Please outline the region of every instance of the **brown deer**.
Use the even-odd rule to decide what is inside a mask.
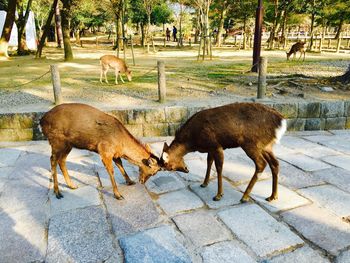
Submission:
[[[131,72],[126,65],[125,61],[113,55],[105,55],[100,58],[101,70],[100,77],[100,81],[102,84],[102,77],[104,74],[105,80],[105,82],[108,83],[107,77],[107,73],[109,68],[110,67],[114,68],[115,72],[115,84],[119,84],[117,80],[118,76],[119,75],[122,82],[124,83],[124,81],[121,75],[121,73],[125,73],[127,77],[127,78],[130,82],[132,79]]]
[[[78,187],[71,180],[66,167],[66,159],[73,147],[80,149],[86,149],[98,153],[110,177],[113,188],[114,196],[118,199],[123,199],[122,195],[118,191],[114,176],[113,160],[124,177],[128,185],[136,184],[129,177],[125,171],[122,164],[121,157],[140,167],[139,168],[139,181],[144,184],[149,177],[160,171],[159,159],[151,151],[148,145],[145,146],[132,136],[129,132],[118,119],[99,110],[90,106],[83,104],[73,103],[71,104],[62,104],[53,108],[42,117],[40,123],[43,133],[47,137],[52,149],[51,159],[51,170],[54,183],[54,192],[58,199],[63,197],[58,188],[57,173],[56,167],[58,163],[68,187],[74,189]]]
[[[300,60],[301,56],[304,55],[303,58],[303,62],[305,59],[305,55],[306,51],[304,45],[305,47],[305,42],[298,42],[294,44],[293,44],[289,52],[286,52],[287,56],[287,60],[289,60],[290,57],[293,53],[293,59],[295,59],[296,53],[299,52],[300,52],[300,56],[298,60]]]
[[[279,163],[274,154],[272,149],[274,144],[279,141],[286,130],[286,120],[275,110],[264,105],[256,103],[235,103],[201,111],[192,116],[176,133],[175,138],[169,147],[165,142],[161,159],[161,164],[166,170],[173,171],[189,172],[184,162],[183,158],[187,153],[197,151],[204,153],[208,153],[207,158],[207,166],[206,175],[202,187],[206,187],[209,182],[211,166],[214,160],[216,165],[218,184],[218,190],[217,195],[212,199],[216,201],[220,200],[223,194],[222,179],[222,173],[224,158],[224,149],[231,148],[241,147],[246,153],[255,163],[255,172],[241,200],[243,202],[248,201],[250,193],[259,176],[263,171],[268,163],[272,172],[273,180],[272,195],[265,200],[272,201],[278,198],[277,186],[278,182]]]

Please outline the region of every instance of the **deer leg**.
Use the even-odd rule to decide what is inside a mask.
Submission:
[[[102,82],[103,74],[103,70],[101,67],[100,76],[100,83],[104,83]]]
[[[105,82],[108,84],[107,74],[109,67],[108,65],[104,65],[106,66],[102,66],[102,70],[105,78]]]
[[[63,150],[59,153],[58,162],[59,165],[65,180],[67,185],[70,189],[77,189],[78,187],[72,182],[67,170],[66,165],[66,159],[72,148],[73,147],[67,146],[66,146],[64,150]]]
[[[113,152],[110,151],[111,146],[105,143],[101,143],[96,147],[98,148],[98,152],[100,155],[102,161],[110,177],[111,182],[113,189],[113,191],[115,198],[119,200],[124,199],[122,195],[119,193],[116,182],[115,181],[114,174],[113,161]]]
[[[118,83],[118,79],[117,81],[119,73],[119,72],[116,68],[115,71],[115,83],[117,86]]]
[[[135,183],[136,182],[132,181],[126,172],[122,164],[122,162],[120,158],[113,158],[113,160],[119,169],[126,181],[127,185],[134,185]]]
[[[306,51],[302,52],[304,53],[303,60],[304,62],[305,60]]]
[[[222,148],[220,148],[213,154],[214,156],[215,164],[217,172],[218,187],[218,191],[216,196],[212,199],[215,201],[219,201],[222,197],[223,195],[222,176],[222,171],[224,159],[224,153]]]
[[[114,178],[114,170],[113,166],[112,157],[111,156],[101,155],[101,158],[104,165],[110,177],[111,182],[113,189],[113,191],[115,198],[119,200],[124,199],[122,195],[120,194],[118,190],[117,185]]]
[[[201,183],[201,187],[206,187],[208,185],[210,177],[211,167],[214,159],[212,155],[213,154],[208,153],[207,158],[207,169],[205,179],[203,183],[202,185]]]
[[[55,194],[57,199],[63,198],[63,195],[60,193],[58,185],[57,172],[57,157],[55,153],[53,151],[52,154],[50,158],[51,166],[51,171],[54,184],[54,192]]]
[[[270,202],[270,201],[277,200],[278,198],[278,181],[279,167],[279,163],[277,159],[272,152],[267,151],[263,153],[263,155],[265,159],[268,163],[272,173],[272,180],[273,178],[272,187],[272,193],[270,197],[266,198],[266,200]]]
[[[123,79],[121,74],[119,74],[120,78],[123,84],[124,83],[125,83]]]
[[[266,160],[265,160],[260,152],[257,152],[256,146],[255,149],[244,149],[249,157],[254,161],[255,165],[255,170],[254,174],[245,191],[241,200],[241,202],[245,202],[249,201],[249,195],[258,178],[258,177],[264,170],[267,164]]]

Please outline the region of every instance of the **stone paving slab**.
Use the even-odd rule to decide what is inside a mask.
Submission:
[[[0,169],[0,196],[1,194],[1,193],[4,187],[7,182],[8,178],[12,172],[14,168],[15,167],[3,167],[1,168]]]
[[[45,262],[101,262],[109,258],[115,251],[112,245],[112,238],[106,218],[106,214],[101,206],[100,206],[74,210],[52,217],[50,221],[48,236],[48,241],[47,256]]]
[[[112,226],[114,232],[118,238],[123,235],[142,230],[152,226],[159,222],[160,218],[159,214],[155,206],[143,185],[137,184],[136,185],[128,186],[123,185],[119,187],[120,191],[123,195],[125,199],[123,200],[118,200],[114,197],[113,192],[106,190],[102,191],[104,200]]]
[[[235,184],[239,185],[240,184],[246,183],[250,181],[255,171],[255,166],[252,160],[244,159],[237,157],[235,159],[231,158],[224,161],[223,170],[222,175],[227,178]],[[268,168],[260,175],[259,180],[269,178],[271,175]]]
[[[120,245],[124,253],[124,263],[163,263],[165,262],[170,263],[188,263],[192,262],[188,253],[184,247],[176,238],[174,230],[169,225],[151,229],[130,236],[124,237],[119,240]]]
[[[272,212],[277,212],[286,210],[305,205],[310,204],[310,201],[285,187],[281,185],[278,185],[278,200],[269,202],[264,199],[271,195],[272,191],[272,179],[263,181],[258,181],[254,186],[250,195],[251,197]],[[241,191],[245,191],[247,185],[240,185],[239,187]]]
[[[291,189],[296,189],[303,188],[311,186],[320,185],[325,183],[323,179],[315,174],[314,173],[316,173],[320,172],[320,173],[329,169],[320,170],[313,173],[306,172],[305,172],[286,162],[282,161],[280,161],[280,166],[279,181],[282,185],[286,186]]]
[[[338,263],[349,263],[350,261],[350,250],[346,251],[345,251],[340,254],[337,258],[335,262]]]
[[[51,216],[52,216],[80,208],[84,208],[90,206],[97,206],[101,204],[100,196],[96,188],[89,186],[85,186],[75,189],[68,189],[61,192],[64,197],[65,198],[57,199],[52,189],[49,194],[51,206],[50,212]]]
[[[217,193],[217,179],[211,180],[207,187],[203,188],[200,183],[193,184],[190,186],[191,190],[199,196],[205,203],[209,208],[214,209],[222,208],[223,207],[232,205],[239,204],[242,196],[242,193],[233,188],[229,183],[224,180],[223,181],[223,186],[224,194],[221,199],[220,201],[215,201],[214,202],[213,197],[215,197]]]
[[[161,195],[157,201],[161,208],[169,215],[173,215],[177,213],[191,210],[199,208],[204,206],[204,203],[193,193],[187,190],[182,190],[174,192],[168,193]]]
[[[314,172],[313,175],[319,178],[324,181],[336,186],[344,191],[346,191],[350,193],[350,171],[340,168],[330,168],[332,169],[327,169]]]
[[[350,139],[341,135],[334,135],[330,136],[311,136],[307,137],[308,140],[320,143],[321,144],[336,151],[338,151],[346,154],[350,154]]]
[[[182,232],[184,236],[188,237],[196,247],[204,246],[218,242],[227,240],[231,239],[231,234],[222,224],[217,221],[213,215],[206,212],[196,212],[173,217],[173,220],[178,228]]]
[[[14,165],[16,161],[19,157],[21,153],[23,153],[22,151],[14,149],[6,148],[5,149],[1,149],[0,154],[0,167],[3,167],[14,166]]]
[[[207,167],[206,159],[204,160],[198,158],[194,159],[184,160],[189,170],[189,173],[185,173],[179,172],[178,174],[185,180],[191,182],[199,182],[204,181],[205,176]],[[215,176],[216,174],[215,165],[212,165],[211,170],[211,176]]]
[[[327,210],[314,205],[311,205],[298,208],[282,213],[283,220],[290,224],[307,239],[326,250],[333,255],[337,255],[341,249],[347,248],[350,244],[350,225],[341,220],[341,219]]]
[[[328,259],[323,256],[318,252],[308,246],[304,246],[301,248],[299,248],[290,253],[284,254],[277,256],[272,259],[264,261],[264,262],[269,263],[330,263],[329,259]]]
[[[0,208],[0,259],[1,263],[44,262],[47,247],[46,232],[46,226],[48,218],[45,204],[34,211],[27,210],[23,210],[12,213],[3,212]]]
[[[322,160],[333,165],[344,169],[350,171],[350,156],[340,155],[342,156],[332,156],[324,157]]]
[[[346,217],[350,216],[350,194],[343,191],[333,186],[329,185],[321,185],[323,186],[309,187],[311,188],[300,189],[298,192],[302,195],[310,199],[314,202],[327,209],[333,212],[340,217]]]
[[[225,210],[218,213],[219,218],[229,227],[235,236],[246,244],[260,257],[272,256],[288,249],[291,249],[304,243],[299,237],[292,232],[284,225],[276,220],[261,208],[254,204],[249,205],[243,205]]]
[[[167,172],[159,172],[154,176],[152,177],[147,181],[146,186],[148,190],[149,191],[156,194],[160,194],[173,191],[179,190],[185,188],[185,184],[177,177],[176,173],[172,172],[173,173]]]
[[[282,159],[287,162],[296,166],[305,171],[310,172],[324,169],[332,167],[330,165],[318,160],[314,159],[302,154],[290,154],[287,156],[281,156],[281,160]]]
[[[107,171],[104,166],[99,166],[95,167],[97,173],[100,181],[103,187],[107,189],[112,188],[110,177]],[[133,165],[127,164],[124,160],[123,162],[123,166],[127,174],[129,175],[130,179],[136,182],[138,181],[139,172],[137,167]],[[114,177],[117,184],[126,184],[125,180],[120,171],[117,167],[118,166],[114,165]]]
[[[245,263],[253,263],[258,262],[244,250],[242,249],[240,244],[235,240],[229,241],[217,243],[210,246],[205,247],[201,255],[203,259],[203,263],[232,263],[236,262]]]
[[[8,213],[11,213],[22,210],[26,210],[33,211],[45,206],[48,200],[48,194],[49,190],[47,187],[43,187],[39,185],[34,184],[22,183],[19,181],[13,180],[9,180],[6,184],[0,197],[0,209]]]
[[[280,142],[283,146],[296,150],[300,151],[302,149],[306,149],[315,148],[319,146],[317,143],[306,140],[301,137],[285,136],[283,136]]]

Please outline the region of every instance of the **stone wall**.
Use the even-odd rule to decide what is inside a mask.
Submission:
[[[283,114],[288,120],[288,131],[316,130],[350,129],[350,101],[335,101],[333,102],[314,102],[276,103],[266,102],[266,104],[274,108]],[[127,128],[132,134],[138,137],[173,136],[177,128],[196,112],[205,108],[203,107],[195,107],[170,106],[147,109],[121,110],[115,110],[108,112],[117,117]],[[44,113],[40,112],[34,113],[24,113],[0,114],[0,141],[41,140],[43,136],[39,128],[39,121]]]

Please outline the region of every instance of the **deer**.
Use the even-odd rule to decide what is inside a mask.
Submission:
[[[305,42],[298,42],[294,44],[293,44],[289,52],[286,52],[287,56],[287,60],[289,60],[290,57],[293,53],[293,59],[295,59],[296,53],[299,52],[300,52],[300,56],[298,60],[300,60],[301,56],[304,55],[303,58],[303,62],[305,59],[305,53],[306,55],[305,46]]]
[[[84,149],[98,153],[109,175],[113,189],[114,197],[119,200],[124,199],[118,190],[114,177],[113,161],[125,179],[127,185],[132,185],[136,183],[130,179],[123,166],[121,158],[125,159],[131,163],[139,167],[139,181],[143,185],[150,177],[154,175],[161,169],[158,157],[152,153],[150,146],[148,144],[144,145],[137,140],[125,127],[118,119],[111,115],[105,113],[89,105],[76,103],[60,104],[44,114],[40,121],[40,125],[43,133],[47,138],[51,147],[51,173],[54,185],[54,193],[58,199],[63,197],[58,187],[57,172],[57,164],[58,164],[68,187],[75,190],[77,187],[71,180],[66,167],[66,159],[72,148]]]
[[[132,80],[131,72],[128,68],[124,60],[121,59],[113,55],[105,55],[101,57],[100,58],[101,71],[100,74],[100,83],[102,83],[102,77],[104,74],[105,81],[108,85],[107,74],[108,70],[110,67],[114,68],[115,72],[115,83],[117,86],[118,82],[118,74],[122,83],[125,83],[122,77],[121,73],[125,73],[129,82],[130,81]]]
[[[223,195],[222,174],[224,159],[224,150],[228,148],[234,148],[241,147],[255,164],[255,172],[242,197],[241,202],[246,202],[250,199],[249,195],[260,174],[263,172],[268,163],[272,173],[272,195],[265,200],[269,201],[278,200],[278,186],[279,162],[273,152],[273,145],[279,142],[286,130],[286,121],[280,113],[270,107],[257,103],[234,103],[218,107],[204,110],[195,114],[190,118],[176,131],[174,140],[170,144],[164,143],[163,150],[160,161],[165,170],[172,171],[189,172],[183,157],[188,153],[198,151],[202,153],[207,153],[207,167],[204,181],[200,187],[207,187],[210,177],[211,167],[214,161],[217,173],[218,192],[212,200],[219,201]]]

